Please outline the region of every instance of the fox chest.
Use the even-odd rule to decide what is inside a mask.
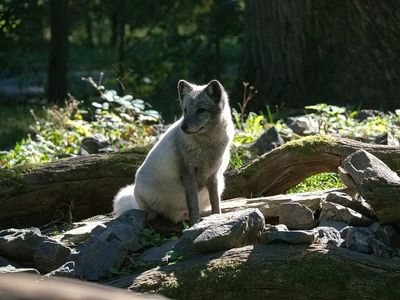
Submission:
[[[189,165],[194,171],[197,180],[199,185],[201,186],[205,185],[209,177],[216,173],[220,169],[223,158],[225,151],[225,147],[202,146],[204,147],[197,147],[190,152],[190,157],[186,160]]]

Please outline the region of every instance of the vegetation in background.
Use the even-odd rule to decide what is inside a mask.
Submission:
[[[10,168],[17,165],[49,162],[62,157],[79,155],[82,139],[92,136],[109,144],[109,151],[123,150],[132,144],[139,145],[146,145],[154,141],[156,133],[155,125],[161,121],[161,117],[157,111],[147,109],[147,105],[142,99],[135,99],[130,95],[120,96],[113,90],[107,90],[102,84],[94,82],[92,78],[83,78],[96,89],[100,96],[91,101],[92,109],[83,109],[80,102],[71,96],[64,107],[54,106],[50,108],[45,108],[41,117],[37,117],[32,110],[35,122],[31,128],[34,134],[22,139],[11,151],[4,151],[0,153],[0,167]]]

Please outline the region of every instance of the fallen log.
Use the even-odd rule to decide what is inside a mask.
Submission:
[[[315,174],[325,172],[337,172],[337,168],[341,165],[342,161],[349,155],[360,149],[366,150],[384,161],[393,171],[400,172],[400,147],[368,144],[348,139],[336,138],[325,136],[311,136],[287,143],[263,155],[242,168],[228,173],[224,197],[229,198],[240,196],[249,198],[264,195],[274,195],[286,192],[289,189],[308,177]]]
[[[3,170],[0,175],[0,227],[18,227],[43,225],[56,220],[78,220],[111,211],[113,197],[119,188],[133,181],[134,175],[137,169],[143,161],[149,149],[134,149],[129,152],[108,154],[100,154],[70,158],[42,165]],[[360,149],[365,149],[382,160],[394,170],[400,171],[400,148],[378,145],[367,144],[346,139],[342,139],[323,136],[316,136],[301,139],[284,145],[258,158],[239,170],[230,171],[226,175],[226,189],[224,195],[225,199],[240,197],[251,197],[263,195],[274,195],[286,192],[290,188],[309,176],[318,173],[330,171],[335,172],[345,158],[350,154]]]
[[[398,299],[400,295],[400,262],[396,260],[379,258],[341,248],[327,248],[321,245],[313,245],[309,247],[301,245],[277,244],[256,246],[248,246],[214,254],[201,256],[185,260],[176,264],[158,267],[137,275],[128,276],[109,282],[111,286],[128,287],[131,291],[158,293],[174,299],[302,299]]]

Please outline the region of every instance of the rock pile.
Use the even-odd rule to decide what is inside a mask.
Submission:
[[[141,235],[146,224],[146,214],[142,211],[132,210],[115,219],[103,216],[99,216],[83,222],[76,223],[75,227],[59,236],[50,238],[42,234],[38,228],[20,229],[7,229],[0,231],[0,273],[21,272],[30,272],[79,278],[92,281],[104,281],[120,270],[128,261],[135,270],[148,266],[155,266],[209,253],[217,252],[250,245],[277,243],[298,244],[323,244],[327,247],[342,247],[350,250],[385,258],[400,257],[400,236],[396,229],[400,222],[399,205],[400,199],[400,178],[381,161],[367,152],[360,150],[351,155],[344,161],[340,171],[349,183],[348,193],[335,191],[317,194],[309,194],[308,198],[303,195],[284,195],[271,197],[267,202],[261,198],[247,199],[245,209],[204,217],[198,224],[183,230],[181,238],[168,241],[161,246],[147,249],[143,245]]]

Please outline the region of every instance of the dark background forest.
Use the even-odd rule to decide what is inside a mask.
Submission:
[[[181,78],[198,83],[205,83],[214,78],[219,79],[228,89],[233,107],[241,101],[244,81],[250,83],[258,91],[248,107],[255,111],[265,111],[267,105],[274,111],[282,111],[320,102],[366,108],[390,110],[400,107],[400,2],[393,0],[379,1],[343,0],[339,1],[301,0],[200,0],[160,0],[146,1],[130,0],[0,0],[0,107],[2,119],[11,106],[50,103],[63,103],[69,93],[78,99],[86,99],[96,92],[80,77],[89,75],[107,87],[115,89],[121,94],[128,93],[149,103],[169,122],[180,111],[176,101],[176,83]]]

